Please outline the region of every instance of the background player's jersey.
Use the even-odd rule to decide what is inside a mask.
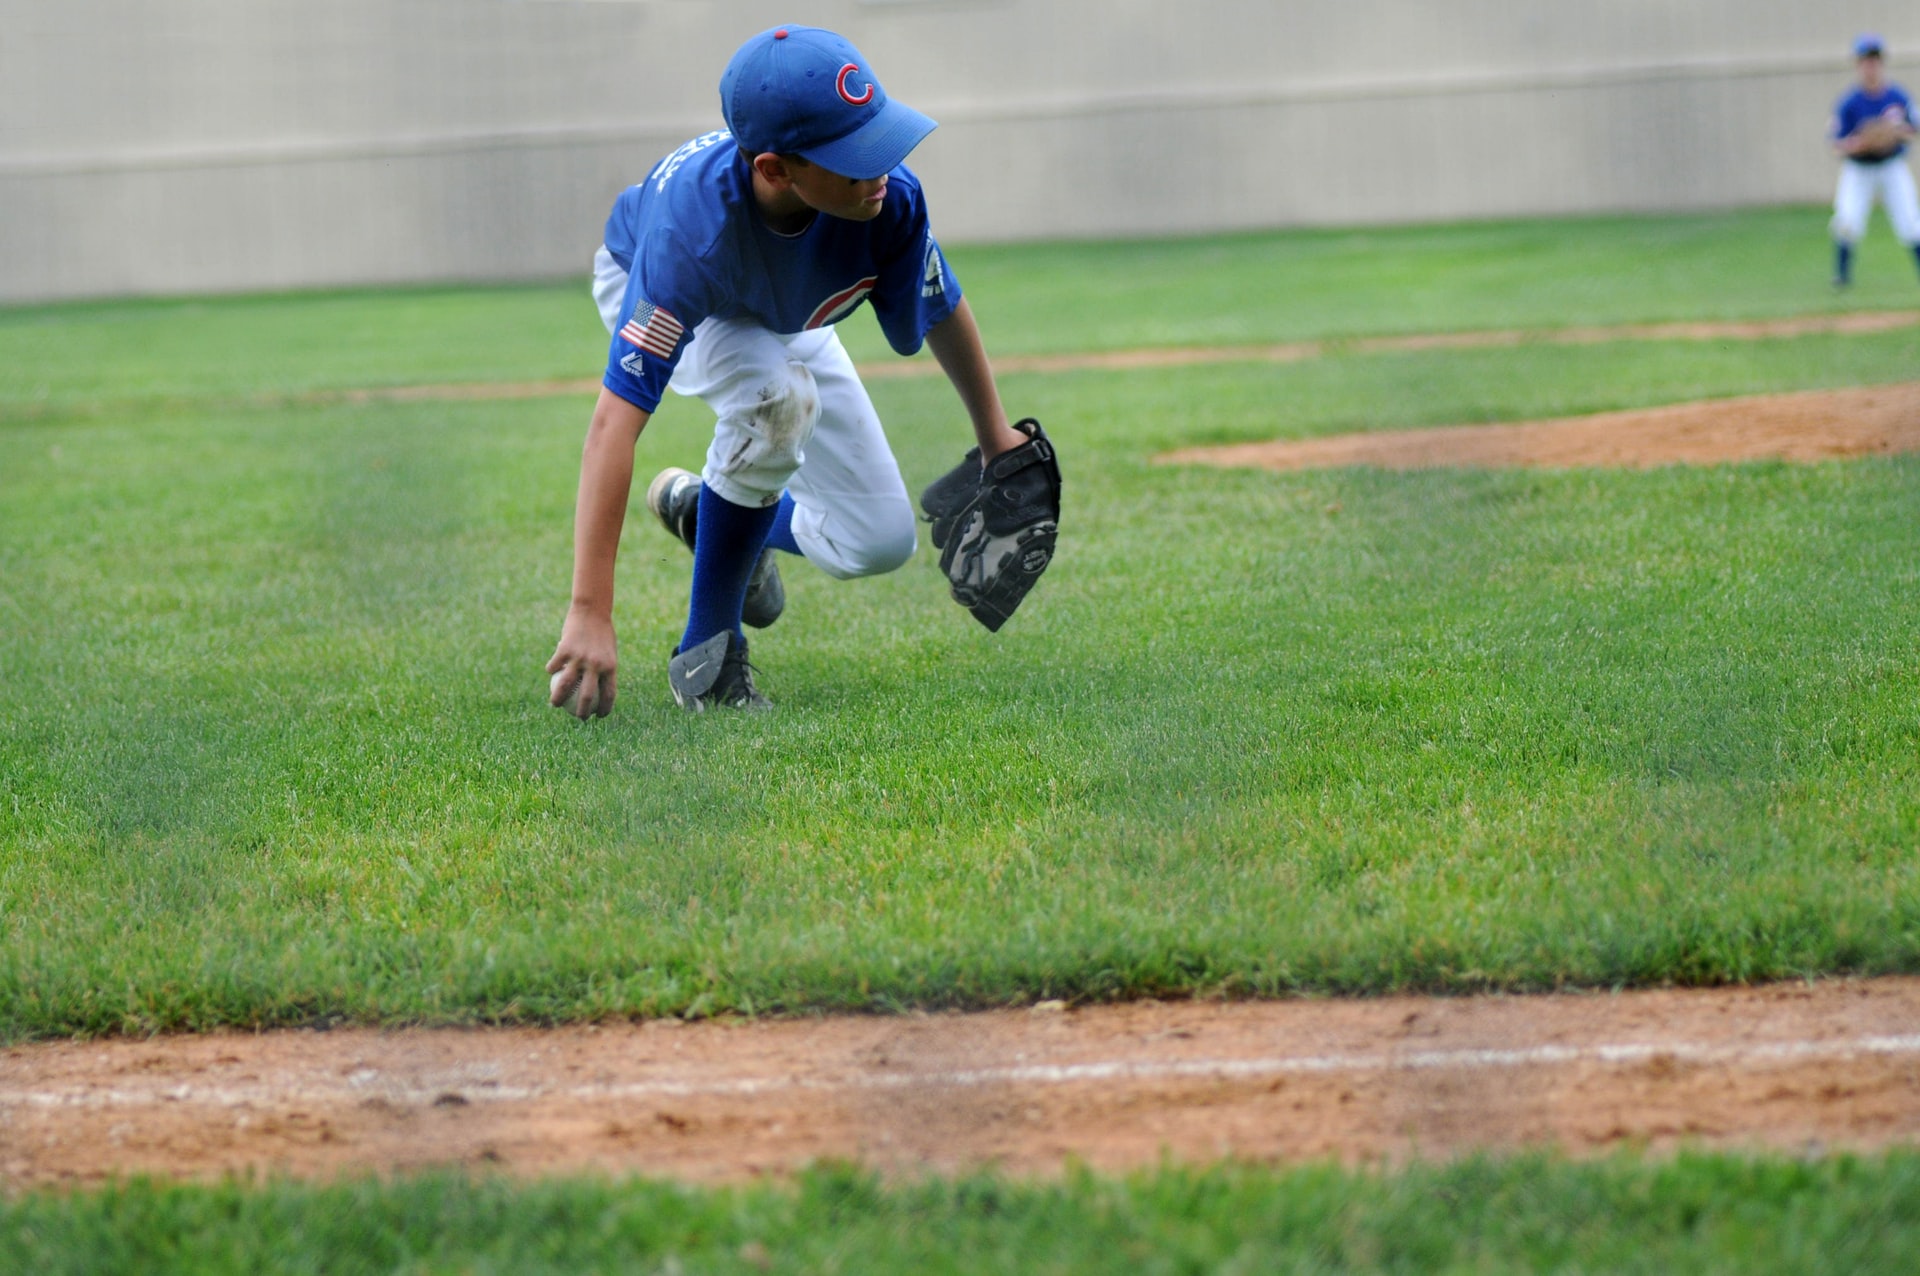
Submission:
[[[648,412],[655,410],[681,352],[697,324],[708,318],[752,318],[775,333],[791,334],[836,323],[869,301],[891,346],[902,355],[917,352],[928,330],[951,314],[961,291],[930,230],[919,180],[903,165],[890,171],[883,210],[865,223],[818,214],[805,230],[787,237],[766,226],[753,202],[750,165],[728,132],[720,131],[689,141],[657,164],[646,180],[619,195],[605,228],[605,248],[630,273],[619,325],[612,340],[604,383],[609,390]]]
[[[1903,89],[1893,84],[1885,84],[1879,94],[1869,96],[1864,89],[1857,87],[1840,100],[1836,107],[1832,135],[1836,140],[1849,136],[1864,123],[1885,113],[1891,108],[1897,108],[1909,125],[1916,124],[1911,101]],[[1852,157],[1859,162],[1876,163],[1903,154],[1906,145],[1902,142],[1889,151]]]

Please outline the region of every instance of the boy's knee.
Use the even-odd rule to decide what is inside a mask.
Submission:
[[[804,459],[804,449],[820,417],[820,396],[811,371],[802,363],[790,361],[759,390],[738,443],[728,459],[728,469],[762,471],[778,475],[780,487]]]
[[[795,534],[805,556],[825,573],[841,580],[889,573],[909,562],[917,549],[917,524],[910,507],[903,503],[873,519],[863,519],[852,524],[841,519],[807,520],[796,517]]]
[[[917,527],[910,511],[900,520],[892,521],[877,531],[876,535],[862,546],[855,556],[856,574],[863,576],[884,574],[896,570],[911,560],[917,549]]]
[[[797,467],[805,444],[811,436],[820,416],[820,395],[812,373],[802,362],[789,361],[780,375],[762,389],[753,416],[766,443],[769,457],[792,457]]]
[[[820,417],[820,396],[812,374],[802,363],[789,362],[759,389],[756,400],[720,420],[703,478],[726,498],[747,505],[773,503],[804,460],[804,450]]]

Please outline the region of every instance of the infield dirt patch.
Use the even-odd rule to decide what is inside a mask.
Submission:
[[[1301,440],[1180,449],[1154,458],[1158,463],[1293,470],[1368,465],[1400,470],[1441,467],[1650,467],[1775,459],[1806,462],[1920,451],[1920,382],[1884,386],[1725,399],[1526,423],[1380,431]]]
[[[894,1173],[995,1165],[1016,1172],[1053,1172],[1074,1157],[1104,1170],[1221,1157],[1376,1162],[1541,1144],[1584,1155],[1626,1143],[1649,1147],[1869,1148],[1920,1137],[1920,979],[1879,979],[1727,990],[1536,996],[1161,1004],[969,1014],[605,1025],[553,1029],[293,1031],[29,1045],[0,1051],[0,1180],[14,1187],[87,1182],[134,1171],[198,1177],[253,1170],[308,1176],[460,1165],[528,1175],[587,1170],[718,1180],[789,1171],[821,1158],[852,1158]]]

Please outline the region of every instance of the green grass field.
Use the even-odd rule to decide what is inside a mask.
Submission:
[[[1920,328],[1867,336],[1335,356],[1309,363],[1005,377],[1008,405],[1046,421],[1067,472],[1063,549],[1035,595],[997,637],[952,606],[926,557],[890,577],[843,584],[791,564],[788,615],[753,647],[777,713],[744,719],[682,716],[664,690],[664,660],[683,623],[688,556],[635,505],[620,571],[621,699],[613,718],[584,726],[544,706],[544,672],[568,595],[571,503],[589,397],[356,404],[301,399],[315,389],[596,376],[606,343],[581,285],[92,304],[0,310],[0,1040],[313,1022],[553,1021],[602,1016],[1018,1004],[1036,999],[1716,983],[1920,967],[1920,459],[1617,471],[1237,474],[1149,466],[1163,447],[1557,415],[1726,395],[1912,379],[1920,367]],[[1460,329],[1785,315],[1920,305],[1912,268],[1878,226],[1848,297],[1825,290],[1822,213],[1790,209],[1710,217],[1584,220],[955,251],[955,264],[996,354]],[[133,1211],[318,1218],[346,1198],[295,1189],[229,1198],[149,1191],[16,1208],[0,1227],[109,1233]],[[1818,1167],[1697,1162],[1702,1183],[1771,1175],[1829,1227],[1856,1208],[1916,1219],[1912,1161]],[[953,464],[968,431],[938,379],[873,384],[912,489]],[[1741,1265],[1785,1234],[1728,1206],[1707,1249],[1699,1220],[1618,1234],[1625,1267]],[[1032,1188],[1015,1213],[1077,1210],[1096,1253],[1118,1192],[1183,1236],[1207,1229],[1157,1202],[1197,1183],[1173,1171],[1131,1187]],[[641,440],[639,471],[699,462],[708,434],[699,404],[672,401]],[[1427,1189],[1328,1173],[1311,1181],[1373,1218]],[[1461,1235],[1438,1266],[1532,1268],[1535,1252]],[[1553,1170],[1554,1192],[1631,1192],[1662,1169]],[[422,1185],[390,1197],[395,1219],[475,1207],[457,1190]],[[873,1206],[874,1229],[908,1208],[971,1226],[965,1209],[907,1195]],[[1433,1267],[1362,1225],[1382,1266]],[[1281,1201],[1306,1180],[1254,1173],[1241,1186]],[[525,1271],[479,1243],[452,1267]],[[535,1192],[512,1215],[533,1236],[547,1203]],[[865,318],[847,333],[859,358],[881,357]],[[1494,1168],[1490,1191],[1526,1191],[1524,1169]],[[638,1208],[581,1188],[584,1211]],[[1804,1186],[1858,1176],[1862,1197]],[[1223,1269],[1233,1249],[1165,1270]],[[694,1193],[688,1211],[750,1209]]]
[[[845,1168],[817,1168],[793,1184],[702,1191],[655,1183],[594,1180],[522,1185],[437,1175],[389,1184],[168,1186],[137,1182],[95,1193],[0,1199],[0,1247],[37,1276],[192,1271],[212,1274],[446,1272],[509,1276],[575,1272],[722,1273],[1144,1273],[1154,1276],[1288,1272],[1761,1274],[1823,1272],[1906,1274],[1920,1237],[1920,1156],[1900,1152],[1872,1160],[1843,1157],[1812,1163],[1687,1155],[1657,1164],[1626,1157],[1582,1165],[1536,1156],[1427,1166],[1385,1176],[1318,1166],[1284,1172],[1257,1168],[1163,1169],[1113,1179],[1072,1173],[1062,1182],[1017,1183],[989,1176],[889,1185]]]
[[[604,338],[577,287],[35,308],[1,315],[0,655],[0,1037],[329,1021],[436,1021],[1016,1003],[1036,998],[1687,983],[1920,968],[1920,750],[1920,468],[1911,460],[1609,472],[1220,474],[1148,466],[1168,445],[1537,416],[1913,375],[1920,334],[1329,357],[1309,364],[1007,377],[1006,396],[1061,440],[1068,479],[1065,546],[1039,593],[997,638],[953,607],[925,561],[885,578],[842,584],[795,565],[790,614],[754,648],[780,713],[747,721],[685,718],[664,693],[664,660],[683,620],[687,556],[641,512],[630,520],[617,605],[626,671],[617,715],[586,727],[544,707],[542,670],[567,599],[571,500],[588,399],[325,405],[271,396],[381,382],[594,375]],[[1053,349],[1090,313],[1089,344],[1483,326],[1824,310],[1813,215],[1791,210],[1736,217],[1525,224],[961,253],[958,263],[996,350]],[[967,431],[939,379],[874,384],[913,488],[947,467]],[[673,400],[642,439],[640,469],[699,462],[707,432],[697,404]],[[1894,302],[1920,297],[1893,261],[1862,275]],[[1700,306],[1694,290],[1715,273],[1741,280],[1735,302]],[[1146,281],[1130,305],[1103,294],[1128,275]],[[1237,300],[1230,332],[1208,301],[1215,289]]]

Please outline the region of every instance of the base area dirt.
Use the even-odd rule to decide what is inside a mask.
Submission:
[[[295,1031],[31,1045],[0,1051],[0,1181],[13,1188],[87,1182],[135,1172],[201,1177],[250,1170],[311,1177],[453,1165],[535,1175],[585,1170],[719,1180],[790,1171],[822,1157],[855,1159],[893,1173],[996,1165],[1014,1172],[1052,1172],[1074,1157],[1102,1169],[1229,1157],[1279,1161],[1334,1157],[1353,1164],[1541,1144],[1584,1155],[1627,1143],[1645,1147],[1870,1148],[1920,1137],[1920,979],[1879,979],[1729,990],[1453,999],[1158,1004],[921,1016],[584,1026],[564,1029]]]
[[[1291,470],[1352,466],[1410,469],[1437,467],[1647,467],[1775,459],[1805,462],[1920,451],[1920,382],[1875,387],[1705,401],[1650,409],[1526,423],[1362,433],[1304,440],[1183,449],[1156,457],[1157,462]]]

